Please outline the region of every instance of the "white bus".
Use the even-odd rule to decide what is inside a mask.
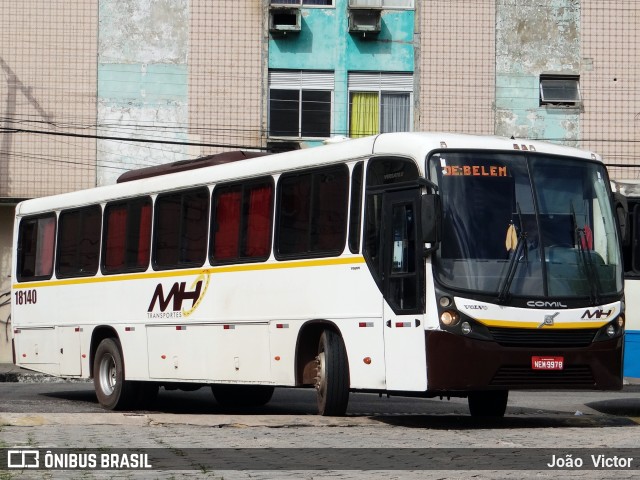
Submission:
[[[210,384],[217,402],[226,405],[258,405],[268,403],[275,387],[315,387],[321,415],[344,415],[350,392],[378,392],[392,395],[466,397],[473,416],[504,416],[510,389],[620,389],[622,385],[623,273],[619,236],[613,214],[609,179],[600,157],[590,152],[534,141],[440,133],[392,133],[303,150],[253,158],[231,153],[208,159],[128,172],[115,185],[25,201],[16,208],[12,293],[13,344],[15,365],[63,377],[93,378],[99,403],[109,409],[142,408],[157,395],[158,387],[188,389]]]
[[[625,336],[623,371],[623,377],[640,379],[640,180],[617,180],[612,182],[614,191],[624,196],[626,203],[624,210],[628,212],[625,229],[626,234],[623,238],[623,249],[626,305]]]

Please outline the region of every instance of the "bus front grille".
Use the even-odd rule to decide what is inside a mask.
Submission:
[[[538,346],[561,347],[573,347],[586,346],[590,345],[598,329],[555,329],[551,330],[539,329],[506,328],[494,327],[489,327],[488,329],[496,342],[503,346]]]
[[[562,370],[554,370],[544,371],[532,370],[530,366],[526,367],[518,366],[505,366],[500,368],[492,379],[491,384],[495,386],[528,387],[558,386],[573,387],[586,387],[595,385],[595,380],[592,374],[590,367],[586,365],[577,366],[567,366]]]

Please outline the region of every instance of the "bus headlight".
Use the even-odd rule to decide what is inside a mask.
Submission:
[[[606,328],[606,332],[609,337],[613,337],[616,333],[616,330],[613,324],[611,324]]]
[[[444,296],[442,296],[439,300],[440,307],[441,306],[445,308],[449,307],[452,305],[452,301],[450,297]]]
[[[441,322],[446,326],[452,326],[457,325],[460,320],[460,316],[457,312],[449,310],[448,310],[444,312],[443,312],[440,317]]]
[[[472,329],[470,323],[465,321],[466,322],[462,322],[461,327],[461,329],[462,333],[466,335],[470,333]]]

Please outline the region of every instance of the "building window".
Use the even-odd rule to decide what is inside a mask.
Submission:
[[[292,137],[325,138],[330,136],[331,128],[332,105],[334,82],[334,72],[286,71],[270,71],[269,76],[269,136],[276,137]]]
[[[412,110],[413,74],[361,73],[351,73],[348,80],[349,86],[349,135],[354,138],[381,133],[411,131],[412,117]]]
[[[540,105],[563,106],[579,106],[581,102],[581,96],[579,82],[579,76],[575,75],[558,75],[546,74],[540,76]]]
[[[271,0],[271,5],[277,5],[298,6],[302,5],[307,6],[333,6],[333,0]]]

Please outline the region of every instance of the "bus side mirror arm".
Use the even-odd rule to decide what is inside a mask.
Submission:
[[[442,212],[440,197],[439,194],[424,194],[421,198],[421,206],[420,210],[421,216],[421,241],[425,244],[430,244],[424,250],[424,255],[428,255],[439,247],[441,236]]]

